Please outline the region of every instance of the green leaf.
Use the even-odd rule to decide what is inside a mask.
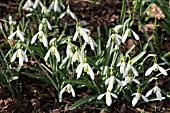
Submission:
[[[126,0],[123,0],[123,3],[120,17],[120,23],[123,24],[124,22],[126,11]]]
[[[127,57],[130,52],[135,48],[135,45],[134,45],[125,53],[125,57]]]
[[[45,55],[43,51],[40,47],[30,46],[30,49],[35,51],[43,58]]]
[[[97,46],[98,44],[97,51],[97,55],[98,57],[101,53],[101,36],[100,27],[98,25],[97,30]]]
[[[91,101],[92,100],[98,96],[96,95],[92,96],[87,96],[83,98],[80,99],[73,104],[70,108],[70,110],[74,110],[75,109],[79,106],[85,103],[87,103]]]
[[[123,89],[122,92],[123,90],[123,95],[128,102],[131,103],[131,98]]]
[[[145,51],[142,52],[132,59],[131,58],[131,63],[132,65],[138,61],[139,59],[143,57],[143,55],[147,52]]]
[[[165,90],[161,90],[162,94],[169,98],[170,98],[170,92],[166,92]]]

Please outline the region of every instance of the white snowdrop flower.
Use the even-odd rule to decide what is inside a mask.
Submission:
[[[33,7],[35,10],[40,3],[41,8],[44,6],[40,0],[35,0],[34,5],[33,3]]]
[[[59,102],[60,101],[61,103],[62,99],[62,96],[65,91],[67,91],[69,94],[71,92],[73,97],[75,97],[75,92],[71,84],[67,84],[60,92]]]
[[[16,31],[11,34],[8,38],[9,39],[13,39],[13,38],[15,35],[20,38],[21,41],[24,42],[24,32],[20,31],[19,26],[18,26]]]
[[[71,11],[69,6],[68,4],[67,10],[60,15],[59,17],[60,19],[64,17],[66,14],[71,16],[74,20],[77,20],[77,18],[75,14]]]
[[[112,34],[109,38],[107,42],[106,47],[107,48],[110,46],[111,42],[114,42],[118,45],[122,44],[121,43],[120,39],[121,41],[121,36],[117,34]]]
[[[99,95],[97,98],[99,101],[105,94],[106,98],[106,102],[107,106],[110,106],[112,104],[112,100],[111,96],[115,98],[117,98],[117,95],[113,93],[111,93],[111,91],[107,89],[107,92]]]
[[[131,61],[129,59],[129,61],[123,74],[123,78],[126,77],[129,71],[129,70],[133,70],[132,71],[134,75],[134,76],[138,76],[138,73],[135,68],[131,65]]]
[[[119,31],[123,26],[124,25],[116,25],[113,29],[115,33],[118,33]]]
[[[43,27],[41,23],[39,27],[39,32],[34,35],[31,41],[31,44],[35,43],[35,42],[38,36],[40,42],[43,42],[43,44],[46,48],[48,45],[47,38],[43,31],[42,30]]]
[[[52,2],[47,11],[48,13],[51,12],[51,11],[53,8],[55,12],[58,11],[56,12],[61,12],[60,5],[63,7],[64,10],[65,7],[60,1],[56,0]]]
[[[122,43],[126,43],[125,42],[128,36],[131,36],[131,31],[133,35],[136,40],[139,40],[139,36],[132,30],[129,28],[127,28],[124,35],[123,35],[122,39]]]
[[[19,65],[22,66],[24,61],[27,62],[28,62],[28,59],[26,54],[22,49],[18,49],[13,55],[11,59],[11,62],[13,62],[18,56],[19,60]]]
[[[10,17],[8,18],[9,22],[8,21],[9,25],[15,25],[16,23],[17,22],[12,20],[12,16],[8,16]]]
[[[92,38],[93,37],[89,37],[89,43],[92,50],[96,49],[94,48],[97,47],[98,47],[96,43]]]
[[[121,86],[123,87],[123,85],[121,81],[114,76],[110,76],[105,82],[105,85],[108,85],[108,90],[110,90],[110,92],[113,88],[113,84],[116,82]]]
[[[82,58],[80,50],[77,50],[73,55],[71,63],[72,64],[77,61],[80,62],[82,62]]]
[[[131,82],[135,82],[136,84],[140,84],[140,82],[136,79],[135,78],[130,76],[126,76],[124,81],[122,82],[123,84],[123,86],[125,86],[129,83]]]
[[[51,55],[55,55],[55,56],[57,60],[57,62],[60,62],[60,56],[58,51],[56,47],[54,46],[52,46],[48,51],[45,56],[44,60],[47,61],[47,60],[50,55],[51,52]]]
[[[79,79],[82,73],[83,69],[85,70],[83,71],[90,75],[91,79],[94,80],[94,73],[92,69],[88,63],[81,62],[77,67],[76,70],[77,75],[77,79]]]
[[[90,42],[89,35],[88,35],[90,32],[90,30],[86,28],[83,28],[79,26],[73,37],[73,41],[76,41],[78,36],[78,35],[82,36],[85,41],[85,42],[89,43]]]
[[[45,26],[47,24],[49,30],[52,30],[52,27],[48,20],[45,18],[44,19],[43,17],[42,22]]]
[[[165,69],[160,66],[155,62],[154,61],[154,65],[147,70],[145,74],[145,76],[147,76],[151,74],[153,70],[154,71],[158,71],[158,69],[161,73],[162,74],[166,76],[168,75],[168,74]]]
[[[132,104],[134,107],[141,98],[142,96],[142,99],[146,102],[150,101],[145,97],[145,96],[140,93],[140,91],[137,91],[137,93],[133,93],[132,96],[134,96],[135,94],[135,96],[132,101]]]
[[[156,94],[158,100],[161,101],[163,98],[161,92],[161,90],[158,86],[158,84],[157,81],[155,87],[148,91],[145,96],[148,97],[152,94],[152,92]]]
[[[117,66],[120,66],[120,74],[123,74],[125,70],[126,64],[125,59],[123,57],[121,63],[118,63]]]
[[[33,7],[32,9],[33,5],[33,2],[30,0],[26,0],[28,1],[24,4],[23,9],[29,11],[33,11]]]

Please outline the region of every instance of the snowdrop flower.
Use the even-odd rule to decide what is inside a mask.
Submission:
[[[40,0],[36,0],[33,5],[33,7],[35,10],[40,3],[41,8],[42,6],[43,8],[43,5],[41,1]]]
[[[15,35],[20,38],[21,41],[24,42],[24,32],[20,31],[19,26],[18,26],[16,31],[11,34],[8,38],[9,39],[13,39],[13,38]]]
[[[132,30],[129,28],[127,28],[124,35],[123,34],[122,43],[126,43],[125,42],[128,36],[131,36],[131,31],[136,40],[139,40],[139,36]]]
[[[131,62],[130,59],[125,70],[123,74],[123,78],[126,77],[130,69],[131,71],[132,69],[132,71],[134,75],[134,76],[138,76],[138,73],[135,68],[131,65]]]
[[[45,26],[47,24],[49,30],[52,30],[52,27],[48,20],[45,18],[44,19],[43,17],[42,22]]]
[[[24,4],[23,9],[29,11],[33,11],[33,7],[32,9],[33,5],[33,2],[30,0],[26,0],[28,1]]]
[[[145,76],[147,76],[151,74],[153,70],[154,71],[158,71],[158,69],[161,73],[162,74],[166,76],[167,74],[168,76],[168,74],[165,69],[158,65],[157,62],[154,62],[154,65],[147,70],[145,74]]]
[[[42,14],[47,14],[48,12],[48,10],[46,6],[44,5],[43,4],[41,11]]]
[[[123,74],[125,70],[126,64],[125,60],[126,59],[122,58],[121,63],[118,63],[117,66],[120,66],[120,74]]]
[[[81,62],[77,67],[76,71],[77,75],[77,79],[79,79],[81,74],[82,74],[83,69],[85,70],[83,71],[90,75],[91,79],[94,80],[94,73],[92,69],[88,63]]]
[[[152,94],[153,91],[156,95],[158,100],[161,101],[163,98],[161,92],[161,90],[158,86],[158,82],[156,82],[155,87],[148,91],[145,96],[148,97]]]
[[[150,101],[145,97],[145,96],[140,93],[139,88],[137,92],[138,93],[133,93],[132,96],[134,96],[135,94],[135,96],[132,101],[132,104],[134,107],[141,98],[142,96],[142,99],[146,102]]]
[[[28,62],[28,59],[26,54],[23,50],[19,49],[13,54],[13,55],[11,59],[11,62],[13,62],[18,56],[19,60],[19,65],[22,66],[23,65],[23,61]]]
[[[93,37],[89,37],[89,43],[92,50],[96,49],[94,48],[97,47],[98,47],[96,43],[92,38]]]
[[[0,21],[0,28],[2,31],[2,25]]]
[[[43,25],[41,23],[39,27],[39,32],[34,35],[31,41],[31,44],[35,43],[35,42],[38,36],[40,42],[43,42],[43,44],[46,48],[48,45],[47,38],[43,31],[42,32]]]
[[[76,50],[76,51],[73,55],[71,63],[72,64],[77,61],[79,62],[83,62],[82,59],[81,53],[80,50]]]
[[[52,46],[48,51],[45,56],[44,60],[47,61],[47,60],[50,55],[51,52],[51,55],[55,55],[55,56],[57,60],[57,62],[60,62],[60,56],[58,51],[56,47],[54,46]]]
[[[86,41],[85,42],[89,43],[90,41],[90,39],[88,33],[90,33],[90,30],[86,28],[83,28],[79,26],[73,37],[73,41],[76,41],[79,34],[81,34],[79,35],[84,37],[82,38]]]
[[[8,18],[9,22],[8,21],[9,25],[15,25],[16,23],[17,22],[12,20],[12,16],[8,16],[10,17]]]
[[[117,34],[112,34],[109,38],[107,42],[106,47],[107,48],[110,46],[111,42],[111,41],[117,43],[115,44],[120,45],[121,41],[120,42],[121,36]]]
[[[114,32],[116,33],[120,32],[118,31],[124,26],[122,25],[116,25],[113,29]]]
[[[67,84],[60,92],[59,102],[60,101],[61,103],[62,99],[62,95],[66,90],[69,94],[71,92],[73,97],[75,97],[75,92],[71,84]]]
[[[123,87],[123,85],[121,81],[114,76],[110,76],[110,78],[109,78],[105,81],[105,85],[108,85],[108,89],[110,92],[113,88],[113,84],[116,82],[121,86]]]
[[[122,82],[123,84],[123,86],[125,86],[129,83],[133,81],[134,82],[137,84],[140,84],[140,82],[129,74],[129,75],[124,78],[126,79]]]
[[[77,19],[76,15],[72,12],[71,11],[69,5],[67,6],[67,10],[59,16],[60,19],[64,17],[66,14],[71,16],[74,20],[78,20]]]
[[[60,6],[59,6],[60,4],[63,8],[64,10],[65,7],[62,3],[57,0],[56,0],[52,2],[47,11],[49,13],[53,8],[55,12],[58,11],[56,12],[61,12]]]
[[[108,89],[107,88],[107,92],[99,95],[97,98],[99,101],[105,94],[106,96],[106,102],[107,106],[110,106],[112,104],[112,100],[111,96],[115,98],[117,98],[117,95],[113,93],[110,93],[112,92]]]

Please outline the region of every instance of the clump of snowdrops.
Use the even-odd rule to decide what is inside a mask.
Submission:
[[[24,75],[44,81],[53,86],[56,90],[59,102],[62,102],[63,93],[69,93],[76,98],[76,91],[80,88],[86,87],[94,92],[92,94],[79,100],[72,105],[70,109],[74,109],[84,103],[88,103],[101,104],[110,106],[119,100],[126,100],[134,106],[143,102],[156,101],[162,101],[167,95],[166,91],[160,88],[158,82],[160,76],[168,76],[167,70],[163,68],[157,60],[159,58],[154,54],[147,54],[147,50],[150,40],[143,46],[135,54],[131,55],[130,52],[135,51],[136,45],[131,46],[126,52],[122,52],[121,47],[125,45],[127,40],[131,39],[140,44],[140,38],[136,32],[130,27],[131,19],[127,19],[122,25],[117,25],[113,28],[109,28],[108,35],[106,43],[102,38],[99,26],[97,29],[97,37],[91,37],[91,31],[85,27],[85,21],[80,21],[74,12],[73,13],[68,3],[64,3],[58,0],[53,0],[48,5],[40,0],[36,0],[33,2],[30,0],[26,0],[23,5],[23,9],[25,9],[27,14],[20,21],[16,22],[10,15],[9,20],[4,20],[4,24],[0,26],[1,30],[6,38],[6,42],[10,47],[10,53],[6,54],[5,57],[10,59],[11,67]],[[65,24],[61,22],[65,17],[72,21]],[[71,28],[75,27],[73,33],[68,33],[70,26]],[[21,71],[21,69],[29,69],[30,72]],[[34,64],[31,65],[28,61],[34,61]],[[149,62],[148,67],[144,66]],[[149,87],[150,82],[153,88]],[[76,23],[76,27],[72,22]],[[152,85],[154,81],[156,83]]]

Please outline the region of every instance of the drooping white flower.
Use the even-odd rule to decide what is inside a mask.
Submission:
[[[97,47],[98,47],[96,43],[92,38],[93,37],[89,37],[89,43],[92,50],[96,49],[94,48]]]
[[[33,3],[31,0],[26,0],[28,1],[24,4],[23,9],[29,11],[33,11],[33,8],[32,8],[34,4]]]
[[[131,61],[129,61],[125,70],[123,74],[123,77],[126,77],[130,69],[131,71],[132,69],[133,74],[135,75],[133,76],[138,76],[138,73],[135,68],[131,65]]]
[[[90,75],[91,79],[94,80],[94,73],[92,69],[88,63],[81,62],[77,67],[76,71],[77,75],[77,79],[80,78],[81,75],[84,68],[84,72],[85,72]]]
[[[148,97],[152,94],[152,92],[156,94],[158,100],[161,101],[163,98],[161,92],[161,90],[158,86],[158,84],[157,81],[155,87],[148,91],[145,96]]]
[[[27,62],[28,62],[28,59],[26,54],[22,49],[18,49],[13,55],[11,59],[11,62],[13,62],[18,56],[19,60],[19,65],[22,66],[24,61]]]
[[[40,3],[41,8],[44,6],[40,0],[35,0],[34,5],[33,3],[33,7],[35,10]]]
[[[107,42],[106,47],[107,48],[110,46],[111,42],[114,42],[118,45],[122,44],[121,43],[121,36],[117,34],[112,34],[109,38]]]
[[[56,47],[54,46],[52,46],[48,51],[45,56],[44,60],[47,61],[47,60],[50,55],[51,52],[51,55],[55,55],[55,56],[57,60],[57,62],[60,62],[60,56],[58,51]]]
[[[110,92],[113,88],[113,84],[116,82],[121,86],[123,87],[123,85],[121,81],[114,76],[110,76],[105,82],[105,85],[108,85],[108,89]]]
[[[80,62],[84,62],[82,60],[82,58],[80,50],[78,50],[73,54],[71,64],[72,64],[76,61]]]
[[[12,16],[10,15],[8,19],[9,20],[8,24],[9,22],[9,25],[15,25],[16,23],[17,22],[12,20]]]
[[[75,97],[75,92],[71,84],[67,84],[60,92],[59,102],[60,101],[61,103],[62,99],[62,95],[66,90],[69,94],[71,92],[73,97]]]
[[[47,24],[49,30],[52,30],[52,27],[48,20],[45,18],[44,19],[43,17],[42,22],[45,26]]]
[[[64,10],[65,7],[60,1],[56,0],[52,2],[47,11],[48,13],[51,12],[51,11],[53,8],[55,12],[58,11],[56,12],[61,12],[60,6],[62,6]]]
[[[118,31],[124,26],[122,25],[116,25],[113,29],[114,32],[116,33],[120,32]]]
[[[133,93],[132,96],[134,96],[135,94],[135,96],[132,101],[132,104],[134,107],[141,98],[142,96],[142,99],[146,102],[150,101],[143,95],[139,92],[137,90],[137,93]]]
[[[67,8],[68,9],[59,16],[60,19],[64,17],[66,14],[71,16],[73,18],[71,19],[77,20],[77,18],[75,14],[71,11],[69,6],[68,4]]]
[[[99,95],[97,98],[99,101],[105,94],[106,98],[106,102],[107,106],[110,106],[112,104],[112,100],[111,96],[115,98],[117,98],[117,95],[113,93],[110,92],[112,91],[107,90],[107,92]]]
[[[129,83],[133,81],[134,82],[137,84],[140,84],[140,82],[136,79],[135,78],[130,76],[126,76],[124,81],[122,82],[123,84],[123,86],[125,86]]]
[[[8,38],[9,39],[13,39],[13,38],[15,35],[20,38],[21,41],[24,42],[24,32],[20,31],[19,26],[18,26],[16,31],[11,34]]]
[[[86,28],[78,27],[78,28],[73,37],[73,41],[76,41],[78,36],[78,35],[82,36],[85,41],[85,42],[90,43],[90,39],[88,33],[90,33],[90,30]]]
[[[146,71],[145,76],[147,76],[151,74],[153,72],[151,71],[155,71],[159,70],[161,73],[162,74],[166,76],[167,74],[168,76],[168,74],[165,69],[160,66],[155,62],[153,66],[151,67]]]
[[[38,36],[40,42],[43,42],[43,44],[46,48],[48,45],[47,38],[43,31],[42,30],[43,27],[41,23],[39,27],[39,32],[34,35],[31,41],[31,44],[35,43],[35,42]]]
[[[126,43],[125,42],[128,36],[131,36],[131,31],[133,35],[136,40],[139,40],[139,36],[132,30],[129,28],[127,28],[124,35],[123,34],[122,43]]]
[[[123,74],[125,70],[126,64],[125,59],[123,57],[121,60],[121,63],[118,63],[117,66],[120,66],[120,74]]]

